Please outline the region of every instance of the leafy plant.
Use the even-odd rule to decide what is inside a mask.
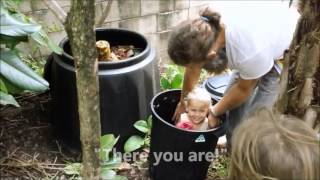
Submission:
[[[165,72],[161,74],[160,83],[161,89],[163,90],[174,89],[178,89],[182,88],[183,78],[184,72],[184,68],[180,66],[169,64],[165,66]]]
[[[19,107],[19,105],[11,94],[16,94],[25,91],[42,92],[48,89],[49,85],[47,81],[46,81],[21,61],[21,57],[20,52],[16,45],[22,42],[26,42],[30,39],[34,40],[39,44],[47,47],[58,54],[62,54],[62,49],[53,43],[42,29],[40,25],[36,23],[30,18],[18,12],[13,6],[21,1],[18,0],[4,0],[0,2],[1,7],[0,12],[1,17],[0,36],[1,51],[0,64],[0,91],[1,99],[0,104],[4,105],[9,104]]]
[[[217,160],[217,163],[215,167],[216,168],[216,172],[219,177],[227,177],[228,173],[228,168],[230,163],[230,159],[228,157],[224,156],[219,156]]]
[[[184,67],[172,64],[169,64],[165,66],[165,70],[164,73],[161,74],[160,81],[160,85],[162,90],[175,89],[181,89],[183,84],[184,72],[185,72]],[[201,83],[208,77],[208,73],[204,70],[202,70],[200,75],[199,82],[200,83]]]
[[[108,134],[103,136],[100,139],[100,152],[99,152],[101,164],[101,178],[103,179],[110,180],[108,179],[117,180],[127,180],[127,178],[123,176],[117,175],[116,171],[113,170],[116,169],[120,166],[121,162],[121,157],[117,157],[116,154],[110,154],[114,146],[117,142],[119,138],[119,136],[115,138],[113,134]],[[64,172],[69,175],[79,176],[80,174],[81,169],[82,165],[81,163],[71,163],[64,168]]]
[[[152,123],[152,117],[151,115],[145,120],[140,120],[134,123],[134,127],[141,132],[145,134],[145,136],[143,137],[136,135],[131,136],[125,143],[124,148],[125,152],[131,152],[143,147],[150,147],[150,139]]]

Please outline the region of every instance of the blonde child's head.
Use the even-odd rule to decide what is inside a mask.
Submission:
[[[194,90],[190,92],[187,96],[187,105],[186,109],[188,113],[187,113],[190,120],[191,121],[196,124],[198,124],[204,121],[208,114],[211,103],[211,97],[209,93],[204,89],[200,88],[195,88]]]
[[[232,151],[229,175],[229,179],[255,179],[260,180],[258,179],[299,180],[320,179],[320,173],[318,168],[320,167],[320,148],[316,133],[302,121],[296,118],[278,114],[266,109],[261,109],[252,117],[240,124],[240,126],[235,130],[232,141]]]
[[[187,98],[187,102],[189,102],[191,100],[204,102],[205,103],[209,106],[211,105],[211,97],[209,93],[204,89],[202,88],[197,87],[192,90],[192,91],[188,93]]]

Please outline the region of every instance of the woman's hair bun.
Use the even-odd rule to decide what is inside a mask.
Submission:
[[[200,11],[200,16],[204,17],[204,18],[208,19],[208,22],[218,29],[219,29],[220,25],[220,21],[221,17],[220,13],[217,12],[213,10],[208,7],[207,7],[202,11]]]

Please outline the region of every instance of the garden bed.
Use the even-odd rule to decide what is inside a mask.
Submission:
[[[69,163],[81,161],[81,154],[75,150],[70,149],[55,138],[52,127],[49,122],[50,112],[50,98],[48,93],[40,94],[32,94],[28,93],[16,98],[21,107],[19,108],[8,106],[0,106],[0,113],[0,179],[17,177],[27,179],[44,179],[42,178],[52,179],[56,178],[61,179],[69,179],[73,176],[65,174],[64,167]],[[118,170],[118,174],[125,176],[130,180],[149,179],[146,159],[140,159],[139,161],[128,163],[123,163]],[[222,179],[226,174],[227,158],[223,155],[217,158],[212,164],[209,169],[208,175],[208,179]]]

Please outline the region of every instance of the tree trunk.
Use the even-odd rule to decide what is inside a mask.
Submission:
[[[300,0],[299,5],[299,9],[301,16],[298,22],[293,40],[288,51],[285,52],[284,59],[285,62],[283,71],[281,75],[280,92],[278,100],[276,104],[276,109],[283,113],[297,116],[307,121],[309,125],[315,128],[315,124],[319,124],[320,120],[320,0]]]
[[[82,147],[82,165],[81,176],[86,180],[99,179],[100,170],[99,157],[100,138],[101,134],[100,122],[99,85],[97,73],[98,69],[97,54],[95,46],[95,41],[94,18],[95,20],[94,0],[72,0],[71,9],[67,17],[65,27],[69,38],[75,65],[78,101],[78,108],[80,123],[80,136]]]

